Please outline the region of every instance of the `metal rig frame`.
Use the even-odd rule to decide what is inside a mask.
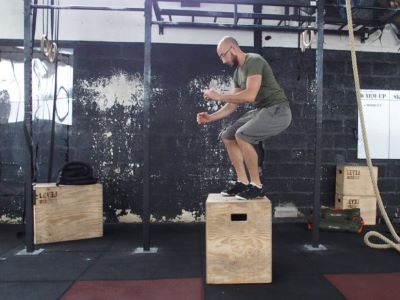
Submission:
[[[32,29],[36,10],[40,9],[67,10],[88,10],[144,12],[145,21],[144,54],[144,119],[143,127],[144,145],[143,184],[143,249],[147,252],[150,248],[150,198],[149,190],[150,186],[149,157],[151,82],[151,50],[152,44],[151,31],[152,25],[158,26],[160,35],[169,27],[218,29],[254,31],[254,48],[257,53],[262,51],[262,32],[293,32],[299,34],[305,30],[318,32],[316,54],[316,120],[315,169],[313,228],[312,247],[318,248],[319,236],[320,210],[321,149],[322,131],[323,81],[323,52],[324,34],[347,34],[347,20],[334,17],[325,17],[324,8],[329,7],[344,8],[344,5],[331,5],[325,4],[325,0],[181,0],[144,0],[144,7],[134,8],[102,7],[88,6],[63,6],[51,5],[44,5],[32,4],[32,0],[24,0],[24,74],[25,108],[24,128],[27,139],[27,152],[25,164],[26,242],[27,253],[35,250],[33,238],[33,207],[35,199],[32,187],[33,172],[32,139],[32,89],[31,84],[32,76],[31,65],[32,61],[33,45]],[[367,21],[358,19],[354,19],[355,34],[363,41],[376,31],[381,29],[395,17],[400,15],[400,10],[373,7],[353,7],[353,9],[361,9],[384,10],[387,14],[379,19]],[[201,4],[222,4],[230,6],[231,11],[209,11],[201,10]],[[181,9],[168,9],[160,8],[160,4],[169,2],[181,3]],[[267,14],[261,12],[268,7],[282,7],[282,14]],[[253,6],[253,13],[239,12],[242,5]],[[182,16],[191,18],[191,22],[176,22],[173,18]],[[251,20],[251,24],[241,24],[242,19]],[[198,22],[202,18],[213,19],[209,22]],[[156,21],[152,19],[153,9]],[[219,22],[222,18],[226,22]]]

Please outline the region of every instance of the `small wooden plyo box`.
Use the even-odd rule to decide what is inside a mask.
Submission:
[[[360,214],[364,221],[365,225],[376,225],[377,201],[369,171],[368,166],[350,165],[338,165],[336,169],[336,185],[335,204],[335,208],[343,209],[356,208],[360,208]],[[378,177],[378,168],[373,166],[373,173],[374,179],[377,183]]]
[[[225,284],[268,283],[272,283],[272,220],[271,203],[266,197],[255,200],[239,200],[233,197],[225,197],[219,194],[209,194],[206,204],[206,282],[209,284]]]
[[[34,186],[35,195],[34,216],[34,243],[37,244],[51,243],[65,241],[94,238],[103,236],[103,192],[101,184],[81,185],[62,185],[58,186],[54,183],[39,183]]]
[[[356,208],[360,208],[360,214],[363,220],[365,225],[376,225],[377,205],[377,198],[374,196],[349,196],[337,194],[335,196],[335,208],[346,209]]]
[[[368,166],[346,165],[338,165],[336,168],[336,193],[347,196],[357,195],[358,196],[371,196],[375,194],[369,172]],[[378,167],[373,167],[374,180],[377,181],[378,175]]]

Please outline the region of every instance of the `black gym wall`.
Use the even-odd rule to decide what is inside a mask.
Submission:
[[[153,44],[152,53],[152,87],[150,148],[151,214],[156,221],[201,221],[204,214],[204,204],[208,193],[220,191],[234,176],[222,144],[218,139],[218,134],[242,109],[231,118],[202,127],[196,124],[196,114],[201,111],[216,109],[217,105],[203,101],[201,91],[210,85],[228,87],[233,70],[219,62],[214,46]],[[66,160],[80,160],[90,163],[104,187],[104,214],[108,223],[138,220],[142,207],[143,123],[143,44],[78,42],[63,45],[74,49],[74,94],[72,126],[56,125],[56,133],[53,178]],[[293,119],[290,128],[280,135],[264,142],[265,158],[263,165],[263,180],[266,191],[274,206],[293,204],[303,211],[310,209],[313,203],[315,136],[315,51],[300,53],[299,49],[264,48],[264,56],[270,63],[291,104]],[[357,110],[349,51],[324,51],[324,90],[321,204],[334,206],[335,178],[336,163],[365,163],[357,158]],[[24,139],[21,123],[1,122],[0,130],[0,222],[19,222],[23,212],[23,151]],[[375,53],[358,53],[362,89],[400,89],[400,62],[397,54]],[[392,216],[400,204],[400,160],[373,160],[379,168],[379,185],[384,202]],[[37,146],[38,181],[44,181],[47,176],[51,122],[42,120],[34,123],[34,138]],[[129,99],[115,99],[127,85],[132,85]],[[6,104],[3,98],[0,116]]]

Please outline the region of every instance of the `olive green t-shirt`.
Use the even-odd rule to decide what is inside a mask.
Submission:
[[[256,97],[255,104],[256,108],[266,108],[278,104],[288,104],[288,101],[283,90],[281,88],[277,82],[274,76],[271,68],[267,61],[259,54],[251,53],[247,53],[245,61],[243,65],[237,67],[234,73],[234,82],[235,88],[244,89],[246,88],[247,77],[258,74],[262,76],[262,80],[261,84],[260,89]]]

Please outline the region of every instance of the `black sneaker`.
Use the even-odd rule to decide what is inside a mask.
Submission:
[[[246,185],[240,182],[235,182],[235,183],[226,189],[221,192],[221,195],[226,196],[234,196],[241,192],[245,191],[247,189],[248,185]]]
[[[262,188],[259,188],[256,186],[249,184],[245,190],[241,192],[236,195],[236,198],[243,200],[247,200],[252,199],[261,198],[265,196]]]

